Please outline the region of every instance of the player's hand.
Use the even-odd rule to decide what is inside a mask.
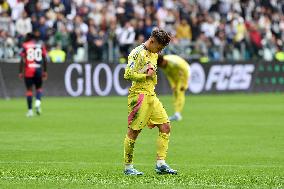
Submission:
[[[19,79],[23,79],[23,73],[19,73],[18,75]]]
[[[153,77],[154,73],[155,73],[154,69],[151,64],[148,64],[147,73],[148,78],[149,77]]]
[[[43,72],[42,77],[43,80],[47,80],[48,76],[47,72]]]

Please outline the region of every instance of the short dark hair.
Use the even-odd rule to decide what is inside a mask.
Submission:
[[[158,42],[159,43],[164,46],[167,46],[169,43],[171,39],[171,34],[161,29],[157,28],[158,29],[154,29],[151,34],[151,37],[155,38]]]
[[[35,39],[35,38],[34,34],[30,32],[31,33],[27,33],[25,39],[25,41],[29,41]]]
[[[158,67],[163,61],[163,56],[165,55],[159,54],[158,53],[158,57],[157,61]]]

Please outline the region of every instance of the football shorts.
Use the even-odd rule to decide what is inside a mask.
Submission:
[[[156,125],[167,123],[169,123],[168,115],[167,114],[162,104],[156,96],[156,95],[134,94],[130,94],[128,97],[128,127],[133,129],[134,130],[139,130],[143,129],[146,125],[151,128],[152,128]]]

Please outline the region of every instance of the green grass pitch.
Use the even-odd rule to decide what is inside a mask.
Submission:
[[[141,188],[145,189],[150,188],[284,188],[284,93],[276,94],[240,94],[187,96],[185,109],[183,115],[184,119],[180,122],[173,122],[167,161],[173,168],[178,170],[179,174],[175,176],[162,175],[156,175],[154,171],[157,130],[145,128],[140,135],[136,143],[134,162],[137,169],[143,171],[146,175],[139,177],[131,177],[123,175],[123,141],[127,126],[127,97],[54,98],[46,96],[43,100],[43,115],[39,117],[25,118],[26,103],[24,98],[6,100],[0,99],[0,188]],[[169,115],[173,113],[172,100],[171,96],[161,96],[160,98],[166,108]]]

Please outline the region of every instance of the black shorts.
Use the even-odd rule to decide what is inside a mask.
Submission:
[[[42,87],[42,77],[38,76],[33,76],[35,77],[25,77],[25,84],[27,89],[31,89],[34,84],[37,90],[38,89]]]

